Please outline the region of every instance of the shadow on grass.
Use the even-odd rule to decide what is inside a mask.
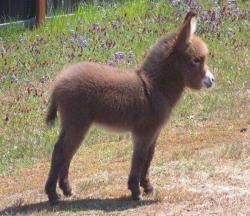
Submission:
[[[123,211],[129,209],[135,208],[141,206],[150,205],[159,201],[153,200],[134,201],[127,197],[121,197],[123,198],[103,199],[95,199],[87,198],[89,199],[71,200],[65,200],[61,201],[55,206],[50,206],[48,202],[44,202],[34,203],[17,207],[9,207],[1,211],[0,210],[0,215],[9,215],[30,214],[42,211],[52,212],[69,211],[67,212],[90,211],[102,211],[106,212],[119,211]]]

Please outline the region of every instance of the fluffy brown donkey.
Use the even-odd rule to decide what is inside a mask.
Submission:
[[[214,79],[206,64],[206,58],[208,54],[208,49],[204,42],[194,34],[196,27],[196,14],[189,12],[180,28],[175,32],[161,38],[151,49],[141,67],[137,70],[127,70],[121,71],[116,68],[105,65],[93,63],[81,63],[71,66],[60,73],[55,83],[51,98],[46,120],[48,124],[53,123],[56,117],[57,110],[60,114],[61,120],[61,130],[59,138],[54,147],[50,172],[46,183],[45,190],[51,204],[56,203],[59,199],[56,189],[57,180],[65,196],[69,196],[73,193],[69,184],[68,173],[71,160],[81,143],[85,135],[92,123],[96,123],[112,129],[124,131],[131,131],[134,144],[131,169],[128,182],[128,187],[131,191],[133,200],[141,200],[140,185],[146,194],[152,192],[153,188],[149,180],[149,168],[154,152],[156,141],[161,128],[168,118],[172,109],[180,97],[185,87],[189,87],[195,89],[199,89],[203,86],[207,87],[211,87]]]

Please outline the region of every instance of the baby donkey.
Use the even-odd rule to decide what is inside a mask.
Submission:
[[[205,43],[198,37],[194,35],[197,20],[195,13],[189,12],[181,26],[174,32],[162,37],[150,50],[140,68],[136,70],[121,70],[117,68],[101,64],[85,62],[72,65],[61,72],[55,82],[51,97],[46,120],[47,124],[53,124],[57,115],[57,110],[60,114],[61,124],[61,132],[53,150],[51,166],[45,189],[51,204],[57,203],[59,199],[56,189],[57,181],[65,196],[72,196],[72,190],[69,184],[68,175],[71,160],[79,147],[90,126],[94,123],[119,131],[131,131],[133,139],[133,150],[132,163],[128,181],[128,186],[132,194],[132,199],[137,200],[141,199],[140,185],[146,194],[152,193],[153,189],[149,179],[149,168],[154,152],[157,138],[162,127],[167,120],[174,106],[180,98],[185,87],[200,90],[203,86],[210,88],[215,80],[206,63],[206,58],[208,54],[208,49]]]

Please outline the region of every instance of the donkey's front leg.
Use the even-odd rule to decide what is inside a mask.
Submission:
[[[140,181],[140,186],[143,187],[145,193],[148,194],[152,193],[153,191],[153,187],[150,182],[149,175],[149,169],[151,161],[152,161],[155,149],[156,141],[154,141],[150,146],[148,150],[146,159],[144,164],[143,167],[142,173]]]
[[[133,200],[141,200],[140,183],[141,178],[143,173],[143,169],[146,161],[147,160],[148,152],[151,143],[154,138],[154,134],[150,133],[146,133],[144,134],[133,134],[134,142],[134,149],[132,158],[132,162],[131,169],[128,182],[128,187],[131,191]]]

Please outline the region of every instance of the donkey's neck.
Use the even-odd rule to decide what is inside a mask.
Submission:
[[[169,75],[161,79],[152,81],[156,84],[154,84],[165,97],[168,101],[172,107],[177,103],[181,96],[184,88],[184,86],[177,77],[174,76],[173,77],[171,73]]]
[[[184,89],[184,83],[179,70],[178,69],[178,63],[176,62],[176,58],[174,55],[170,54],[167,59],[163,59],[160,61],[155,58],[157,56],[155,56],[151,58],[147,58],[142,66],[141,70],[145,77],[155,90],[160,91],[163,96],[167,99],[171,106],[174,106],[180,98],[182,93]]]

